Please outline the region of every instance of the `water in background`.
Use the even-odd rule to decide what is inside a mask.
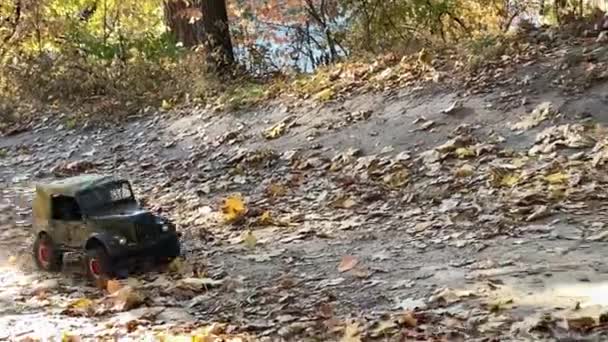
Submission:
[[[298,33],[297,25],[304,24],[270,24],[257,21],[255,31],[259,33],[254,45],[254,49],[250,46],[235,44],[235,52],[239,60],[253,73],[265,73],[270,71],[291,69],[306,73],[312,72],[328,58],[329,52],[325,33],[318,25],[310,24],[306,31],[310,36],[310,40]],[[512,22],[510,30],[516,30],[523,21],[538,27],[549,22],[548,17],[541,16],[539,6],[529,6],[527,10],[519,14]],[[344,32],[348,30],[348,19],[350,15],[346,14],[335,20],[331,28],[332,32]],[[588,7],[597,7],[604,10],[608,9],[608,0],[586,0]],[[337,48],[339,58],[345,56],[349,52]],[[553,6],[553,1],[546,1],[545,6]],[[509,0],[513,3],[522,0]],[[313,40],[320,43],[316,45]],[[268,37],[275,37],[269,40]]]
[[[284,25],[257,22],[255,30],[262,33],[257,35],[254,46],[245,46],[235,43],[235,53],[237,57],[250,71],[263,73],[270,71],[292,69],[305,73],[311,73],[318,67],[329,61],[330,57],[330,52],[325,32],[320,26],[312,24],[307,25],[295,23]],[[339,32],[346,29],[348,23],[345,15],[334,22],[330,27],[331,32]],[[349,53],[341,47],[336,46],[337,57],[344,57]],[[271,70],[257,70],[263,67]]]

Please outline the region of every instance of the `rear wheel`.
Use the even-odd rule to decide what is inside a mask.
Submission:
[[[85,260],[86,261],[87,275],[89,279],[96,282],[97,281],[111,278],[114,274],[113,270],[112,261],[103,246],[95,246],[87,250],[87,256]]]
[[[59,251],[49,235],[43,233],[38,235],[34,243],[33,250],[33,254],[37,267],[42,270],[53,272],[57,272],[61,270],[63,261],[63,254]]]

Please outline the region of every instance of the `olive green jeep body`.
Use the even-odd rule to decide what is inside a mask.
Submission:
[[[106,175],[81,175],[36,186],[35,196],[32,207],[33,213],[33,226],[36,238],[33,252],[37,265],[42,269],[52,271],[60,271],[63,261],[63,254],[67,252],[86,252],[87,273],[93,278],[109,275],[133,257],[153,258],[158,261],[171,259],[180,255],[179,235],[171,222],[142,208],[135,199],[130,183],[126,180]]]

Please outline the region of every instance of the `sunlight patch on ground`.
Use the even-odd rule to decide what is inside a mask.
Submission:
[[[572,282],[560,282],[548,283],[543,286],[537,287],[532,287],[522,283],[518,283],[501,285],[494,289],[489,290],[486,286],[478,292],[483,297],[491,304],[504,303],[512,301],[512,306],[517,307],[533,307],[545,309],[583,310],[588,309],[592,311],[604,308],[608,308],[608,281],[590,282],[570,281]]]
[[[62,334],[73,329],[94,331],[98,329],[90,319],[74,317],[67,319],[58,313],[62,310],[53,300],[37,295],[37,288],[42,288],[48,279],[42,279],[38,273],[25,273],[14,266],[2,265],[0,269],[0,340],[20,340],[28,337],[37,338],[43,341],[60,341]]]

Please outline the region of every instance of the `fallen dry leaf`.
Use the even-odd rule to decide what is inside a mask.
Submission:
[[[322,303],[319,307],[319,316],[327,319],[333,317],[334,313],[334,305],[330,303]]]
[[[344,330],[344,334],[340,341],[341,342],[361,342],[362,340],[360,334],[360,329],[358,324],[357,323],[353,323],[351,324],[347,324]]]
[[[169,100],[163,99],[161,104],[161,108],[165,110],[169,110],[173,107]]]
[[[275,183],[271,183],[266,190],[267,194],[271,197],[275,198],[277,197],[281,197],[287,194],[287,187],[281,184]]]
[[[544,218],[550,215],[550,211],[551,212],[549,207],[545,205],[541,205],[536,207],[534,211],[527,218],[526,216],[526,221],[533,221],[539,219]]]
[[[225,282],[222,280],[216,280],[209,278],[196,278],[192,277],[190,278],[186,278],[178,280],[176,287],[178,288],[190,290],[195,291],[200,291],[205,290],[216,287],[220,286]]]
[[[385,334],[389,331],[393,329],[397,328],[398,325],[392,320],[381,320],[373,330],[372,333],[372,337],[377,337],[381,336]]]
[[[322,102],[331,100],[334,96],[335,95],[335,91],[331,88],[327,88],[325,89],[320,91],[314,95],[314,98],[319,101],[323,101]]]
[[[383,178],[384,183],[388,185],[389,187],[396,188],[402,187],[408,184],[409,180],[409,174],[406,170],[402,169],[401,169],[387,175]]]
[[[358,278],[365,279],[369,278],[372,274],[368,269],[364,267],[358,266],[358,267],[353,268],[351,273]]]
[[[332,202],[332,206],[336,208],[347,209],[349,209],[353,207],[357,204],[352,198],[343,196],[345,197],[340,197]]]
[[[596,322],[594,318],[590,317],[580,317],[578,318],[571,318],[567,319],[568,329],[581,332],[585,332],[587,331],[596,325]]]
[[[463,108],[463,104],[462,100],[456,100],[447,108],[441,110],[441,113],[446,114],[451,114],[457,111],[462,108]]]
[[[476,156],[476,152],[472,149],[467,147],[459,147],[461,148],[457,148],[454,152],[456,156],[460,159],[464,159],[474,157]]]
[[[116,280],[109,280],[106,284],[106,288],[108,292],[108,293],[112,294],[116,292],[121,288],[122,288],[122,284],[120,281]]]
[[[555,114],[552,108],[551,102],[543,102],[536,107],[532,112],[525,117],[519,122],[512,125],[512,130],[521,131],[536,127],[542,122],[550,117],[550,116]]]
[[[407,310],[400,318],[400,323],[402,323],[405,327],[410,328],[414,328],[418,325],[418,321],[415,317],[412,312],[408,311]]]
[[[432,302],[437,302],[442,303],[445,305],[450,305],[457,302],[461,300],[461,298],[468,297],[472,296],[474,294],[470,291],[462,290],[456,290],[448,288],[443,289],[439,291],[434,295],[429,298],[429,302],[434,303]]]
[[[357,265],[359,261],[356,257],[352,256],[344,256],[341,261],[338,267],[338,271],[342,273],[348,271],[352,269]]]
[[[569,175],[562,172],[556,172],[551,174],[544,176],[544,180],[551,184],[563,184],[567,183],[569,179]]]
[[[510,175],[506,175],[500,180],[500,184],[507,187],[512,187],[519,182],[520,178],[520,176],[516,174],[508,174]]]
[[[490,170],[490,180],[493,186],[498,187],[512,187],[516,185],[521,179],[521,175],[517,172],[510,168],[502,167],[490,167],[489,172]]]
[[[265,138],[270,140],[273,139],[280,137],[286,133],[287,129],[287,123],[285,122],[280,122],[267,129],[263,134]]]
[[[77,335],[73,333],[69,332],[62,332],[61,337],[61,342],[80,342],[82,339]]]
[[[176,257],[178,258],[173,259],[168,266],[168,270],[173,273],[183,273],[184,268],[185,270],[184,260],[180,257]]]
[[[142,295],[135,290],[132,286],[127,285],[121,288],[114,293],[108,296],[113,305],[112,306],[112,310],[117,311],[127,311],[137,307],[142,303],[144,299]]]
[[[474,171],[473,166],[472,166],[468,164],[464,164],[455,171],[455,176],[461,178],[465,178],[470,176],[474,174]]]
[[[93,314],[94,310],[94,303],[91,299],[85,298],[79,298],[69,304],[67,308],[65,313],[69,315],[76,316],[88,316]]]

